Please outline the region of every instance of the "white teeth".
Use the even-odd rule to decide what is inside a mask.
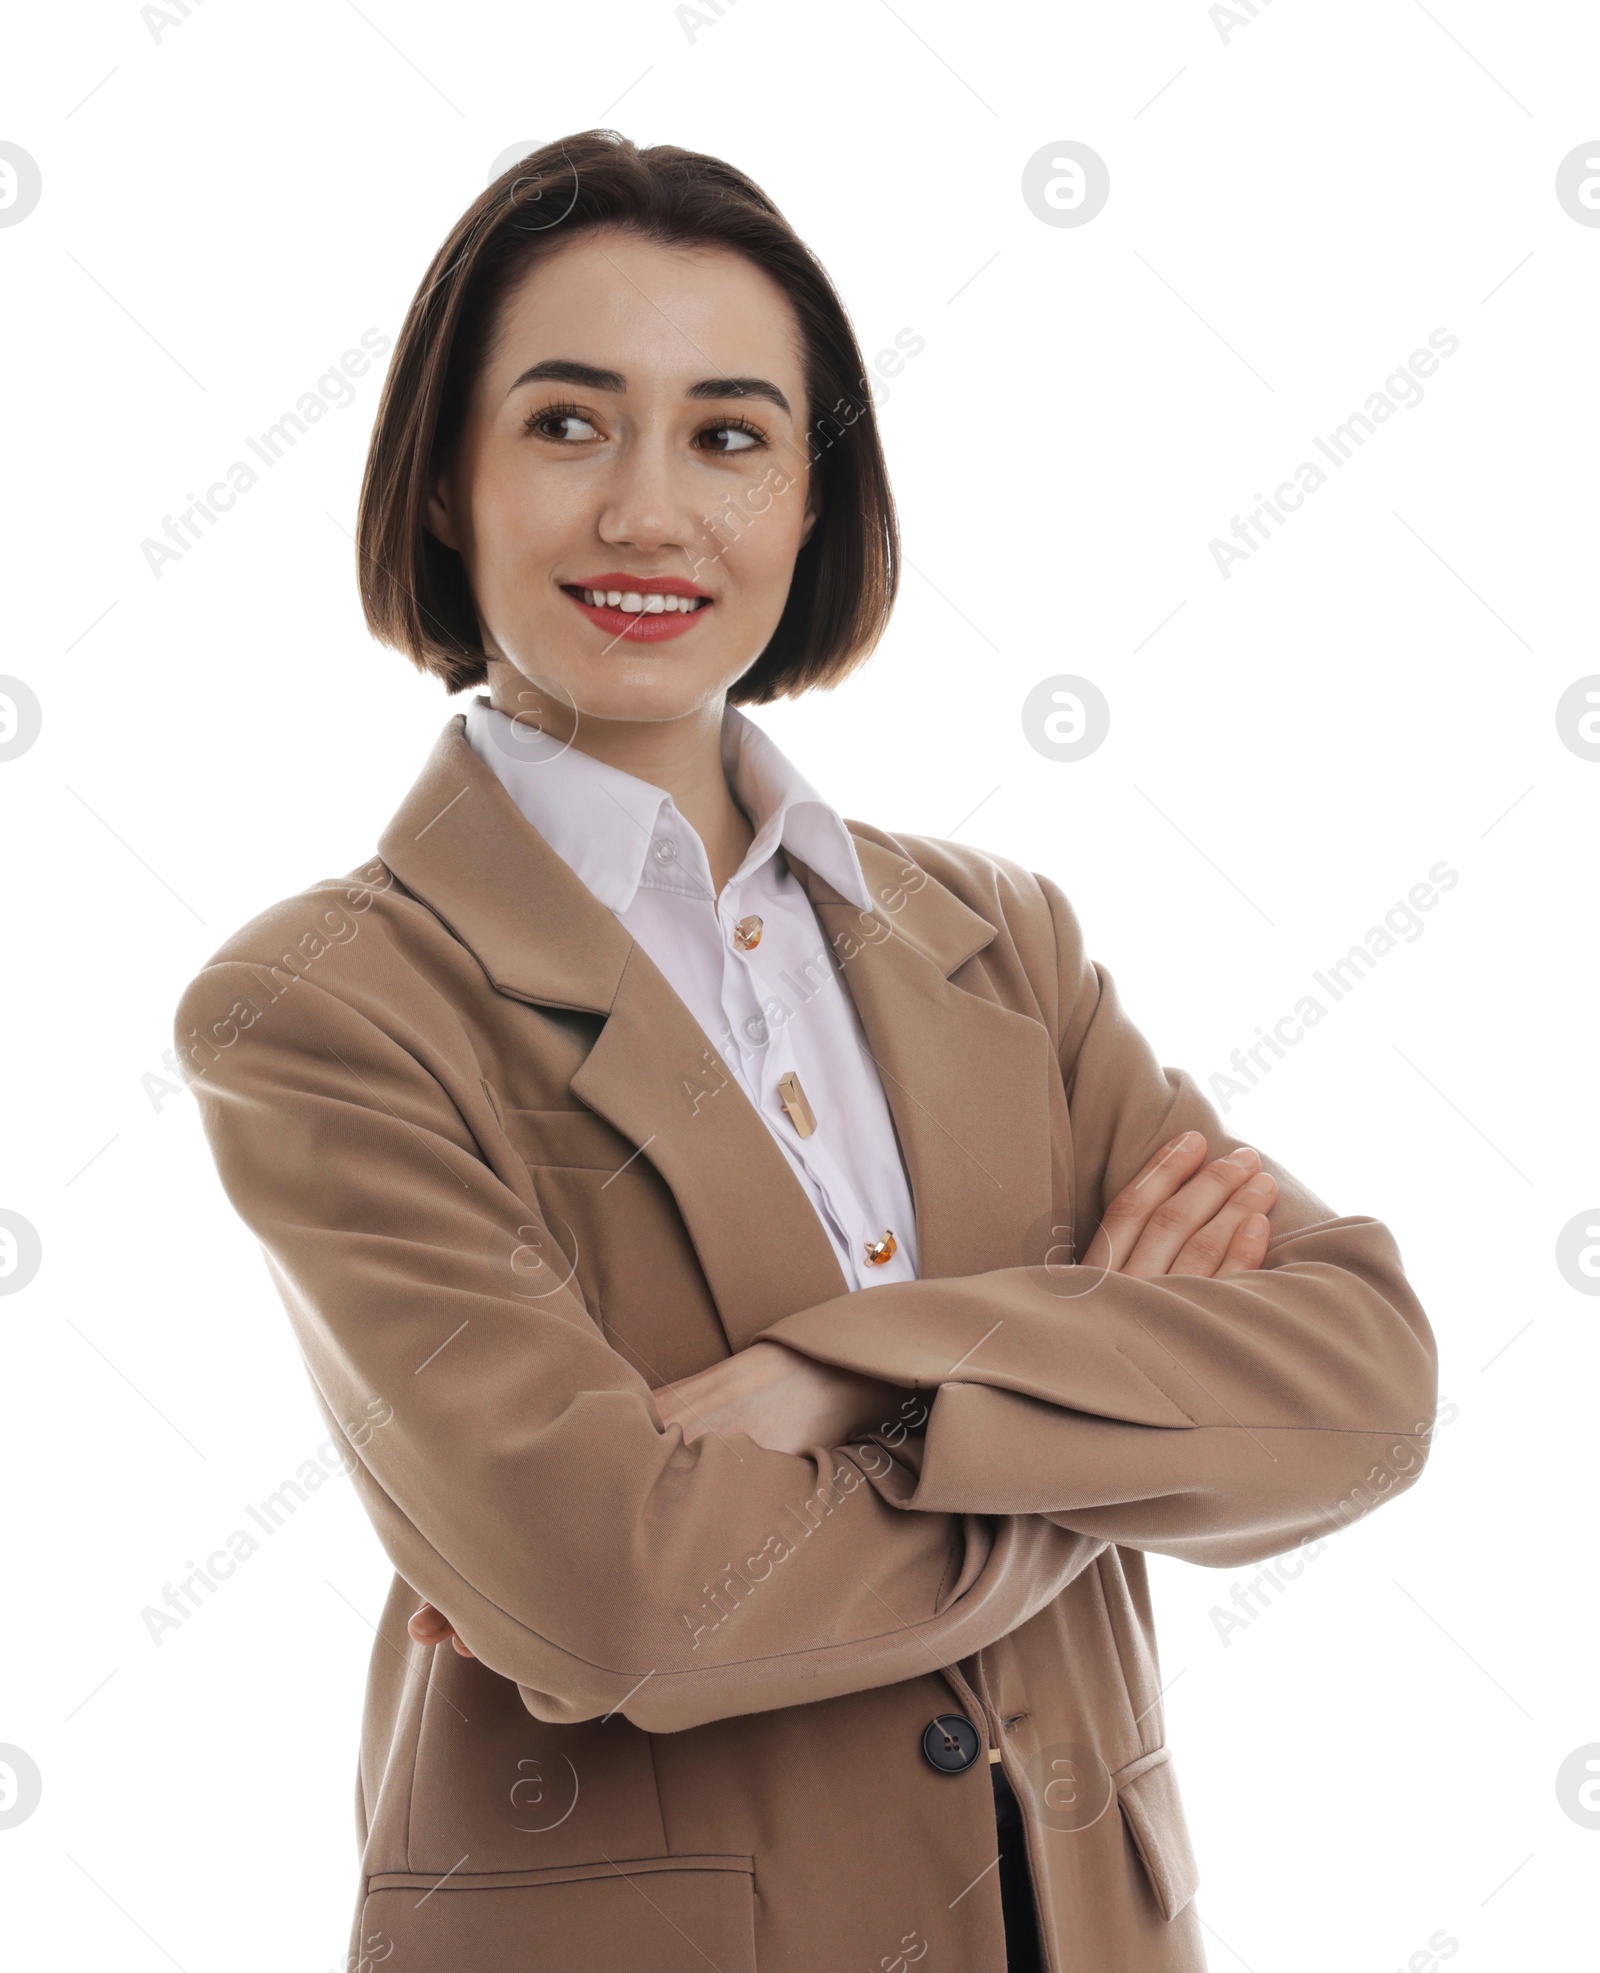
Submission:
[[[698,607],[698,599],[660,592],[643,593],[584,589],[579,592],[591,607],[611,607],[638,614],[691,613]]]

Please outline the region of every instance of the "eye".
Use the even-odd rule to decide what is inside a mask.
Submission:
[[[525,419],[525,430],[556,443],[576,444],[600,435],[592,421],[575,404],[550,405]],[[579,427],[575,432],[562,427]]]
[[[706,449],[724,456],[767,445],[766,433],[753,424],[741,418],[736,417],[721,421],[697,435],[696,443],[705,440],[722,440],[731,442],[709,444]]]

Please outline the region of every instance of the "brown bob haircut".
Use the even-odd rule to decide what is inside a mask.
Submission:
[[[382,392],[360,493],[357,553],[363,609],[371,633],[458,692],[487,679],[479,626],[461,557],[426,530],[428,488],[458,441],[475,379],[491,348],[503,302],[529,270],[592,228],[622,228],[662,245],[707,245],[735,251],[763,270],[787,296],[796,314],[804,353],[807,453],[820,497],[819,518],[799,553],[783,613],[767,646],[728,694],[734,703],[761,703],[836,683],[868,656],[887,625],[899,582],[899,530],[865,370],[845,309],[819,262],[756,183],[720,159],[666,144],[640,149],[612,130],[593,129],[546,144],[500,175],[465,211],[439,249],[404,319]]]

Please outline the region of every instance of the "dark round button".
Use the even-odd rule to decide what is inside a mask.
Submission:
[[[966,1771],[978,1758],[981,1748],[980,1735],[964,1715],[942,1715],[930,1722],[923,1732],[921,1744],[925,1757],[936,1770],[950,1774]]]

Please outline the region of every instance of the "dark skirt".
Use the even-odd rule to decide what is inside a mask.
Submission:
[[[1032,1886],[1027,1861],[1021,1811],[1000,1763],[991,1763],[999,1853],[999,1876],[1005,1928],[1007,1973],[1040,1973],[1041,1963]]]

